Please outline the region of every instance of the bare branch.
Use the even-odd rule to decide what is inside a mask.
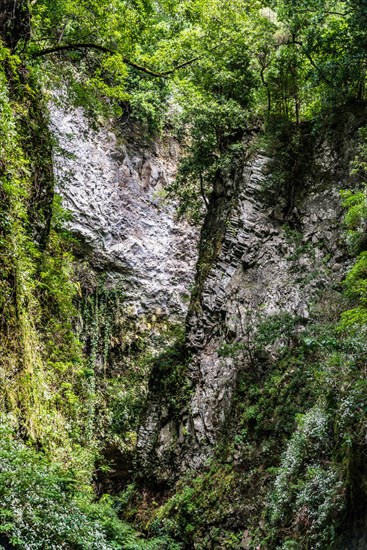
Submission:
[[[104,46],[92,43],[76,43],[74,44],[61,45],[44,49],[37,52],[33,53],[32,57],[36,58],[46,56],[51,54],[65,51],[88,50],[95,50],[113,55],[119,52]],[[163,72],[158,72],[144,66],[138,64],[124,57],[123,60],[127,65],[154,77],[165,77],[180,69],[185,67],[193,63],[199,59],[199,55]]]

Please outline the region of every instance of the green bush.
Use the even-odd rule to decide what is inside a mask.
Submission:
[[[98,550],[129,549],[133,550],[175,548],[162,538],[146,542],[129,526],[120,521],[114,508],[114,500],[107,496],[96,502],[90,489],[86,486],[80,486],[71,471],[54,463],[50,463],[44,455],[16,438],[6,417],[2,416],[0,420],[0,530],[16,548],[32,550],[59,548],[74,548]]]
[[[270,513],[270,525],[280,526],[281,532],[288,526],[294,540],[300,542],[300,547],[304,547],[302,541],[307,537],[308,544],[321,549],[328,547],[334,542],[335,530],[335,520],[343,509],[345,504],[344,493],[344,484],[336,467],[328,461],[328,452],[330,425],[330,420],[324,410],[317,406],[298,418],[298,428],[290,439],[278,470],[271,496]],[[286,535],[281,548],[289,547]]]

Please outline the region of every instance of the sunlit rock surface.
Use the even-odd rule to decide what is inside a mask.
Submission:
[[[187,310],[190,290],[193,280],[197,249],[198,232],[186,222],[177,220],[175,206],[164,198],[164,188],[175,176],[180,155],[178,143],[169,138],[147,145],[136,145],[131,131],[125,136],[123,127],[116,131],[112,127],[93,130],[81,110],[70,112],[54,107],[51,114],[53,130],[59,141],[59,151],[55,157],[58,186],[64,200],[64,205],[72,214],[71,229],[84,244],[90,261],[93,267],[106,273],[111,283],[123,288],[130,311],[137,314],[154,313],[172,318],[183,319]]]
[[[339,283],[348,265],[345,243],[342,236],[341,212],[339,192],[340,183],[335,173],[333,186],[316,179],[302,192],[295,203],[288,222],[284,218],[281,201],[271,206],[265,204],[262,190],[269,173],[270,158],[258,154],[244,169],[237,203],[230,215],[220,253],[213,265],[202,291],[200,312],[192,316],[190,322],[189,340],[198,353],[191,368],[195,389],[192,396],[189,414],[180,429],[180,438],[183,443],[189,437],[192,441],[189,447],[189,463],[202,464],[210,454],[231,410],[232,397],[240,369],[259,368],[261,362],[256,356],[256,326],[273,315],[286,314],[299,318],[299,328],[312,321],[310,310],[316,297]],[[333,177],[333,164],[324,162],[323,167]],[[223,345],[227,345],[227,353],[222,353]]]

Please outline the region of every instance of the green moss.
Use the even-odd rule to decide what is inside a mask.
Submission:
[[[187,375],[187,371],[190,359],[185,344],[185,333],[181,326],[178,325],[172,329],[173,341],[163,352],[151,360],[150,367],[149,390],[161,403],[168,407],[169,417],[175,420],[178,420],[187,406],[191,393],[191,384]]]
[[[3,115],[1,119],[1,159],[0,163],[1,193],[0,221],[1,225],[0,253],[1,269],[0,285],[3,291],[1,302],[1,375],[2,397],[0,406],[4,412],[11,412],[17,420],[19,432],[53,456],[63,457],[67,461],[80,461],[82,475],[92,467],[92,455],[88,449],[79,453],[73,452],[79,444],[83,416],[81,403],[85,398],[81,374],[84,358],[74,330],[76,310],[73,304],[78,288],[73,277],[72,257],[68,235],[62,228],[64,215],[58,198],[54,197],[50,138],[45,126],[44,104],[40,98],[40,91],[17,58],[1,48],[0,92]]]
[[[221,548],[232,549],[238,548],[242,537],[240,530],[235,534],[231,529],[226,529],[226,524],[230,525],[236,504],[233,496],[239,481],[238,474],[228,465],[215,464],[204,473],[191,478],[181,480],[177,486],[175,494],[161,507],[154,514],[149,525],[149,531],[153,534],[167,534],[183,542],[186,548],[195,548],[199,550],[211,548],[213,544]]]

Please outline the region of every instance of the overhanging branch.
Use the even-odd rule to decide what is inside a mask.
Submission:
[[[303,43],[295,40],[291,42],[296,45],[300,46],[304,54],[307,58],[311,64],[316,70],[318,73],[320,78],[329,86],[333,86],[333,83],[326,77],[324,73],[321,69],[315,62],[313,58],[306,48],[304,47]]]
[[[41,57],[64,51],[89,50],[95,50],[113,55],[119,52],[104,46],[92,43],[76,43],[74,44],[61,45],[44,49],[37,52],[33,53],[32,58]],[[199,59],[198,55],[168,70],[162,72],[158,72],[134,62],[126,58],[123,58],[124,63],[127,65],[154,77],[165,77],[180,69],[185,67],[193,63]]]
[[[310,63],[318,73],[319,76],[321,80],[325,82],[328,86],[333,86],[333,84],[331,80],[329,80],[322,70],[315,62],[312,56],[309,52],[305,47],[303,43],[297,40],[293,39],[293,40],[288,41],[281,44],[278,47],[286,46],[295,45],[300,47],[304,55],[306,56]]]

